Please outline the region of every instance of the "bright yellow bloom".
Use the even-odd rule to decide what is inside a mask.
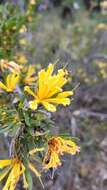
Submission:
[[[14,61],[10,61],[2,59],[0,61],[0,67],[2,71],[6,71],[4,70],[8,69],[12,72],[15,72],[20,73],[20,71],[21,67],[16,63]]]
[[[24,79],[24,83],[30,85],[34,83],[36,81],[37,77],[33,76],[35,75],[35,67],[33,65],[29,65],[28,68],[26,75]]]
[[[12,158],[14,159],[6,160],[0,160],[0,169],[4,169],[3,170],[0,174],[0,181],[2,181],[8,174],[8,177],[5,185],[3,189],[4,190],[14,190],[16,186],[17,182],[18,184],[19,179],[21,176],[22,174],[23,176],[23,182],[24,188],[28,188],[28,184],[26,180],[25,174],[26,168],[21,160],[17,158]],[[29,168],[40,180],[42,184],[42,182],[40,177],[41,175],[37,170],[33,164],[29,162],[28,165]],[[39,151],[43,151],[43,148],[37,148],[35,149],[30,151],[29,154],[32,155],[37,152]]]
[[[56,110],[56,105],[58,104],[62,104],[65,106],[70,104],[70,99],[67,97],[73,95],[73,91],[63,91],[62,87],[68,82],[66,75],[67,71],[66,71],[62,69],[58,70],[58,73],[52,75],[54,69],[54,65],[52,64],[51,63],[48,67],[47,71],[44,70],[44,69],[39,72],[38,77],[38,89],[34,92],[31,90],[29,86],[26,86],[24,90],[30,94],[30,95],[34,97],[34,100],[29,102],[29,107],[33,110],[37,109],[38,105],[38,104],[42,104],[48,111],[55,112]]]
[[[9,160],[0,160],[0,168],[3,169],[3,168],[5,169],[1,172],[0,177],[0,181],[2,180],[8,175],[8,176],[5,186],[4,185],[3,190],[14,190],[16,186],[17,182],[18,184],[19,179],[21,176],[22,175],[23,175],[24,187],[27,188],[28,186],[28,184],[25,177],[25,171],[26,169],[22,161],[18,159],[13,159]],[[40,177],[41,176],[39,172],[37,171],[32,163],[29,163],[29,167],[34,173],[37,177]],[[9,173],[9,175],[7,174]]]
[[[8,74],[6,78],[6,82],[4,85],[0,80],[0,88],[5,91],[9,92],[13,92],[15,90],[17,83],[18,85],[19,79],[19,75],[18,75],[14,73],[10,74]]]
[[[11,159],[13,160],[0,160],[0,166],[1,170],[3,168],[5,169],[1,172],[0,177],[0,181],[2,180],[8,175],[8,177],[4,187],[3,186],[3,190],[14,190],[18,181],[19,181],[20,176],[24,173],[25,169],[24,165],[23,164],[20,160],[16,159]],[[9,175],[7,174],[9,173]]]
[[[60,155],[64,155],[62,154],[67,153],[73,155],[74,155],[81,150],[80,149],[72,140],[66,140],[60,137],[52,137],[48,142],[48,150],[45,156],[43,161],[44,169],[55,168],[61,165]]]

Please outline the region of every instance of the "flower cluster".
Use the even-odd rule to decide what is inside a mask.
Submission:
[[[73,94],[73,90],[64,90],[64,86],[68,83],[68,72],[64,69],[60,69],[55,73],[55,64],[49,64],[48,68],[37,71],[36,65],[27,65],[26,62],[23,66],[12,61],[5,60],[1,60],[0,63],[1,74],[0,85],[0,89],[1,97],[4,102],[3,105],[0,105],[0,111],[1,117],[0,122],[1,126],[0,133],[5,133],[12,136],[10,151],[11,153],[8,160],[0,160],[0,167],[1,171],[0,176],[0,182],[7,176],[7,180],[2,190],[14,190],[21,176],[23,177],[23,187],[25,188],[32,189],[31,176],[30,170],[38,177],[42,185],[41,175],[41,171],[46,171],[45,172],[51,168],[56,168],[61,165],[61,158],[65,153],[69,154],[74,155],[80,151],[79,146],[73,141],[69,138],[63,138],[59,135],[55,136],[50,135],[50,127],[54,125],[52,120],[48,114],[56,111],[58,105],[68,106],[70,103],[70,98]],[[35,160],[40,164],[37,169],[32,162]]]

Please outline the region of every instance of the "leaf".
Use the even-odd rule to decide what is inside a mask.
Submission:
[[[26,125],[30,127],[31,126],[30,119],[30,118],[27,112],[23,112],[23,113],[25,120]]]
[[[33,185],[32,181],[32,177],[30,171],[27,169],[26,168],[25,175],[29,188],[29,190],[32,190]]]
[[[5,127],[0,129],[0,134],[7,132],[12,128],[12,125],[9,125]]]
[[[68,140],[68,139],[74,141],[75,142],[79,142],[81,140],[77,137],[73,137],[69,135],[71,134],[66,134],[68,133],[64,134],[60,134],[60,138],[61,137]]]

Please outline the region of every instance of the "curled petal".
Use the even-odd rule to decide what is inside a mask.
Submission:
[[[3,168],[11,164],[11,160],[0,160],[0,168]]]
[[[36,97],[35,93],[31,90],[29,86],[25,86],[24,88],[24,92],[25,91],[34,97]]]
[[[4,85],[0,80],[0,88],[6,91],[8,91],[8,87],[7,89],[6,85]]]
[[[36,110],[38,106],[38,101],[36,100],[31,101],[29,102],[29,106],[32,110]]]
[[[34,164],[29,163],[29,167],[37,177],[40,177],[41,175],[36,169],[33,165]]]
[[[44,101],[43,103],[42,101],[43,106],[49,111],[54,112],[56,111],[56,106],[54,106],[54,105]]]
[[[66,91],[59,93],[57,96],[57,98],[65,98],[69,96],[72,96],[73,95],[73,91]]]

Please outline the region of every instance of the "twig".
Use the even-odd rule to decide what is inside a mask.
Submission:
[[[88,117],[92,117],[102,120],[107,120],[107,114],[103,113],[96,112],[87,110],[88,109],[79,109],[81,110],[77,110],[73,112],[73,116],[75,117],[79,117],[83,118]]]
[[[107,62],[107,56],[105,55],[96,54],[94,55],[93,55],[88,58],[88,62],[90,62],[94,60],[98,60],[105,61]]]

